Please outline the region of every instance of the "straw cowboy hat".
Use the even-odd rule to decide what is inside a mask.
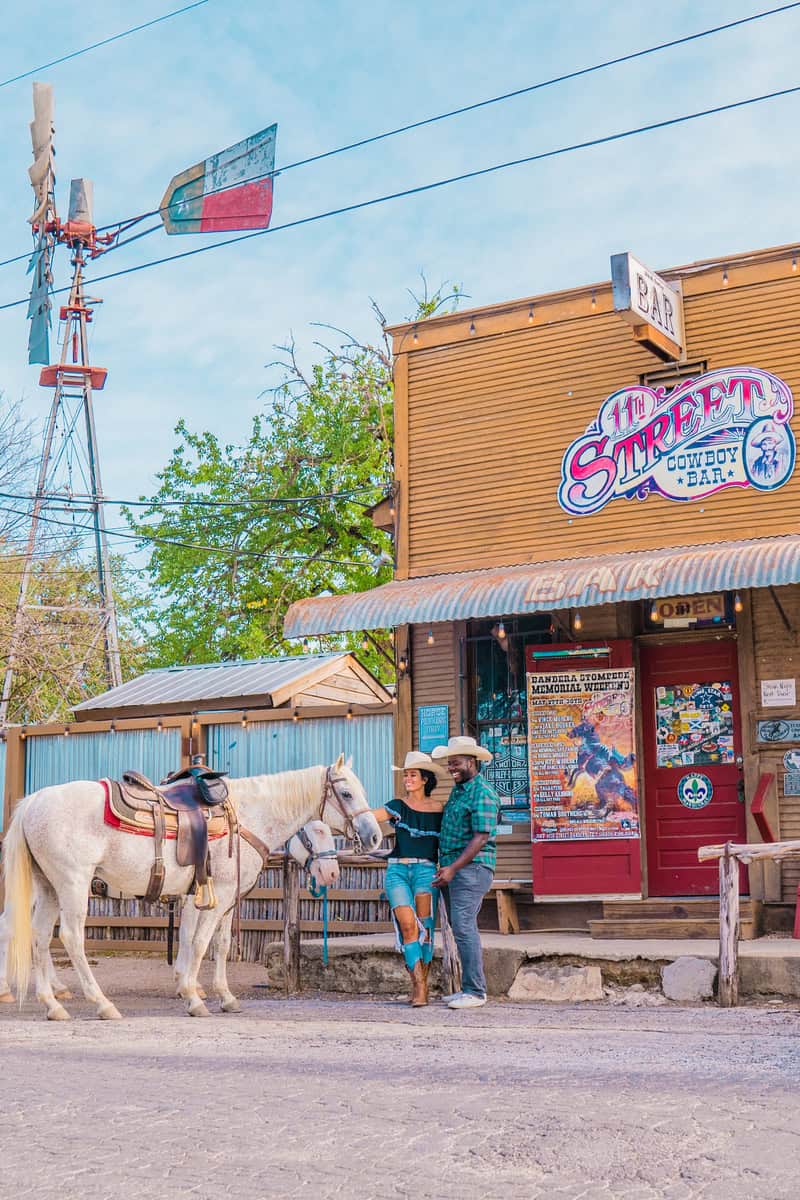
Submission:
[[[473,757],[482,762],[490,762],[494,759],[492,753],[486,748],[477,743],[473,737],[463,736],[454,736],[449,738],[447,745],[435,747],[431,753],[431,757],[435,760],[442,760],[458,756],[468,756]]]
[[[430,755],[417,751],[411,751],[406,754],[403,766],[392,766],[392,770],[399,772],[414,769],[422,771],[427,771],[435,775],[440,775],[442,769],[441,764],[435,763]]]

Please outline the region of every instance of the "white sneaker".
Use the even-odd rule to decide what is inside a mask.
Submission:
[[[440,998],[443,1003],[448,1004],[454,1000],[462,996],[464,993],[460,992],[461,991],[443,995]]]
[[[463,1009],[480,1007],[485,1005],[487,1001],[486,997],[468,993],[463,993],[449,1002],[448,1007],[451,1009]]]

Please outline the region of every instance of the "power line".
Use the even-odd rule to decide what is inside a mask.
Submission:
[[[45,63],[0,82],[0,88],[4,87],[97,49],[125,38],[131,35],[157,25],[206,4],[209,0],[196,0],[194,2],[143,23]]]
[[[101,527],[101,532],[112,538],[120,538],[135,541],[139,543],[148,543],[223,555],[230,557],[246,557],[264,560],[269,559],[299,564],[310,562],[336,566],[368,568],[370,563],[351,560],[336,560],[311,554],[302,556],[292,555],[269,551],[254,551],[236,547],[220,547],[188,542],[181,540],[161,537],[157,535],[108,530]],[[73,530],[74,526],[71,522],[61,521],[56,518],[39,515],[39,521]],[[26,515],[6,505],[0,505],[1,510],[17,515]]]
[[[173,255],[166,256],[117,271],[93,277],[85,281],[88,286],[125,276],[163,264],[188,258],[220,248],[368,208],[391,201],[418,195],[457,183],[485,176],[515,167],[554,158],[579,151],[613,143],[632,137],[794,94],[800,92],[800,85],[791,87],[667,119],[555,149],[518,158],[402,190],[287,222],[283,224],[249,232]],[[0,305],[1,311],[29,303],[29,297]],[[70,290],[65,287],[53,291],[54,296]]]
[[[741,26],[800,7],[800,0],[786,4],[704,30],[555,76],[524,87],[397,127],[285,165],[267,174],[273,177],[316,162],[496,104],[646,57],[662,51],[690,43]],[[145,212],[136,217],[98,227],[99,231],[134,223],[162,213],[180,205],[182,201],[175,201],[168,205]],[[224,185],[205,194],[211,195],[228,188]],[[157,224],[137,238],[161,227]],[[269,176],[255,176],[249,183]]]
[[[221,501],[202,498],[195,498],[167,500],[156,499],[150,500],[118,500],[103,498],[102,503],[107,506],[146,508],[160,508],[182,506],[217,508],[268,507],[274,505],[289,505],[340,499],[351,499],[355,496],[372,492],[385,492],[381,485],[374,484],[339,492],[322,493],[304,496],[283,496],[260,499],[246,499],[231,501]],[[91,504],[90,497],[69,497],[57,494],[46,494],[41,497],[43,501],[80,504]],[[0,498],[15,500],[33,501],[37,497],[32,493],[11,493],[0,491]]]

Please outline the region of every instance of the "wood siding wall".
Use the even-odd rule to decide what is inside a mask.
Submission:
[[[452,624],[436,624],[431,627],[413,626],[411,639],[412,655],[413,718],[412,727],[413,748],[418,748],[418,710],[421,705],[447,704],[449,709],[449,728],[451,736],[459,732],[459,687],[458,640],[456,630]],[[426,645],[429,628],[433,631],[435,642],[433,646]]]
[[[563,452],[594,419],[604,398],[661,366],[656,358],[633,340],[630,329],[611,311],[605,293],[595,313],[482,337],[480,314],[475,317],[476,335],[463,341],[412,350],[404,343],[400,427],[409,440],[400,480],[406,499],[401,535],[401,575],[419,576],[450,571],[585,556],[589,554],[736,539],[762,531],[772,535],[796,531],[800,522],[800,471],[773,495],[735,488],[686,506],[652,495],[643,502],[614,500],[598,514],[572,519],[556,502]],[[800,322],[800,274],[791,272],[788,256],[782,277],[749,284],[722,286],[718,271],[699,293],[697,279],[685,302],[689,360],[706,362],[709,369],[748,364],[778,374],[800,396],[800,344],[792,334]],[[791,424],[800,433],[800,417]]]

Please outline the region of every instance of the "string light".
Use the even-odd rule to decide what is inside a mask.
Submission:
[[[471,321],[469,328],[469,334],[473,337],[476,333],[476,327],[474,321]]]
[[[370,647],[370,642],[366,631],[363,635],[361,645],[363,651],[368,651]]]
[[[308,654],[310,651],[310,645],[309,641],[307,637],[304,637],[302,644],[302,649],[304,654]]]
[[[593,288],[591,295],[591,306],[592,310],[596,310],[596,304],[597,304],[595,291]]]
[[[426,640],[427,646],[432,646],[435,644],[435,640],[434,635],[432,629],[429,629]]]
[[[528,324],[533,324],[534,320],[534,306],[532,303],[529,308],[528,319]]]
[[[163,733],[164,731],[163,721],[160,718],[157,723],[157,732],[159,733]]]
[[[415,324],[413,331],[413,342],[415,345],[418,344],[419,339],[418,336],[417,327]]]
[[[653,601],[651,606],[650,613],[650,620],[657,623],[660,619],[660,615],[657,603],[656,601]]]
[[[394,503],[392,500],[389,507],[389,514],[392,520],[394,520],[396,513],[396,508]]]
[[[243,711],[241,718],[241,727],[246,730],[248,723],[247,713]]]
[[[292,719],[294,723],[299,723],[299,711],[295,708],[292,715]]]
[[[348,708],[346,714],[346,719],[351,720],[353,719],[353,711],[351,706],[348,706]]]
[[[733,605],[735,613],[740,613],[744,610],[744,605],[740,595],[737,591],[734,598],[734,605]]]
[[[580,631],[582,627],[582,621],[580,611],[576,610],[574,614],[573,621],[573,627],[576,631]]]
[[[116,734],[117,731],[116,726],[114,721],[112,720],[110,723],[109,732],[112,734]]]
[[[501,620],[498,625],[497,632],[497,636],[499,640],[505,640],[506,636],[506,632],[503,620]]]
[[[25,740],[27,736],[26,727],[23,725],[20,730],[20,739]]]
[[[728,286],[728,272],[726,267],[723,271],[722,280],[722,286]]]
[[[408,659],[406,653],[401,653],[398,660],[398,669],[400,674],[402,675],[406,673],[408,668]]]
[[[792,271],[795,272],[797,271],[797,255],[793,254],[792,258],[791,267]]]
[[[70,734],[70,729],[69,725],[65,725],[63,733],[63,735],[66,739]]]

